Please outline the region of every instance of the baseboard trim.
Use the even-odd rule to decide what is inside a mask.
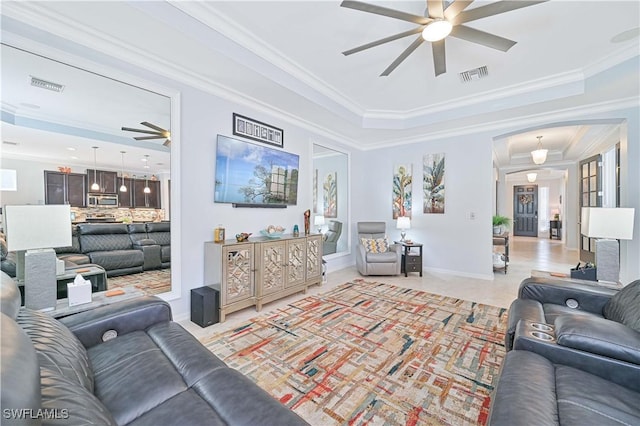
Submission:
[[[423,270],[432,273],[436,273],[449,275],[470,278],[492,281],[494,278],[494,274],[480,274],[468,273],[457,271],[437,268],[429,267],[425,267]]]

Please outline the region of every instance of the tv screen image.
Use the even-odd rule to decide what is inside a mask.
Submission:
[[[297,205],[297,193],[299,169],[299,155],[227,137],[222,135],[218,135],[216,152],[215,185],[214,201],[220,203],[272,204],[291,205]]]

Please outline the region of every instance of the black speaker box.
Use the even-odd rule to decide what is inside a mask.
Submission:
[[[191,321],[202,327],[206,327],[219,322],[219,317],[220,295],[219,290],[212,286],[206,286],[197,288],[191,290]]]

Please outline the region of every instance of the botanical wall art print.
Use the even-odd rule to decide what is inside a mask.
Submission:
[[[424,198],[423,213],[443,214],[445,211],[445,153],[439,153],[437,154],[426,154],[423,158],[423,184]]]
[[[404,216],[411,218],[412,204],[412,164],[406,165],[395,165],[393,175],[393,187],[392,192],[393,202],[392,211],[393,219]]]
[[[323,192],[324,214],[325,218],[337,218],[337,172],[327,174],[323,184]]]

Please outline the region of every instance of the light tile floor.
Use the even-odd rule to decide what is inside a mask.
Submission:
[[[554,271],[568,273],[569,269],[577,264],[579,256],[578,250],[567,250],[562,241],[527,237],[512,237],[510,243],[510,260],[507,274],[496,270],[493,281],[427,272],[421,277],[415,272],[407,277],[399,276],[362,277],[354,266],[336,271],[329,271],[327,283],[309,289],[306,295],[323,293],[355,278],[362,278],[385,283],[473,301],[507,308],[516,297],[520,282],[531,275],[532,270]],[[265,305],[260,313],[251,308],[228,314],[225,322],[202,328],[188,320],[180,321],[181,325],[198,338],[222,332],[262,313],[279,308],[307,296],[299,293]]]

